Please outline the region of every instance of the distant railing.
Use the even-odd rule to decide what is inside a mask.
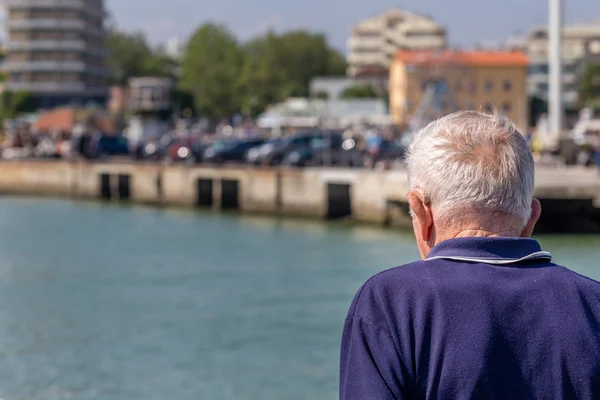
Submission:
[[[58,8],[77,9],[91,14],[100,15],[104,15],[105,11],[101,8],[93,6],[92,4],[88,4],[85,0],[6,0],[5,3],[8,8],[13,10],[39,8],[50,8],[54,9]]]
[[[86,42],[79,40],[22,40],[20,41],[12,41],[7,44],[8,51],[14,51],[27,50],[31,51],[44,50],[65,50],[82,51],[86,49]]]
[[[60,92],[67,92],[71,93],[84,91],[86,89],[86,85],[82,82],[12,82],[7,82],[6,87],[11,90],[17,91],[44,92],[51,92],[55,93]]]
[[[26,29],[60,29],[83,30],[85,29],[86,25],[84,21],[77,19],[60,19],[37,19],[9,20],[7,23],[8,28],[12,30]]]
[[[86,67],[85,63],[76,61],[28,61],[24,62],[6,62],[4,65],[6,71],[11,72],[38,71],[58,71],[81,72],[85,71]]]

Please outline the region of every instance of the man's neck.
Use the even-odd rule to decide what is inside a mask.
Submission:
[[[518,237],[521,235],[514,230],[506,229],[493,229],[495,230],[474,227],[472,228],[457,230],[442,232],[438,232],[438,236],[437,234],[435,244],[438,244],[443,241],[458,238],[481,237]]]

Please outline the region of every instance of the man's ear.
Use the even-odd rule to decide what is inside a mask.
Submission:
[[[524,238],[528,238],[532,236],[535,226],[539,219],[541,214],[541,204],[538,199],[532,199],[531,211],[532,209],[530,218],[522,232],[520,236]]]
[[[433,216],[430,204],[426,202],[424,196],[419,191],[415,190],[410,192],[407,197],[408,201],[417,223],[415,226],[415,235],[421,236],[417,238],[425,242],[429,242],[432,236],[433,220]]]

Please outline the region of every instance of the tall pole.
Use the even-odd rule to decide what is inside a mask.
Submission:
[[[563,126],[564,112],[562,98],[563,91],[562,90],[562,25],[563,11],[563,0],[549,0],[549,79],[549,128],[551,134],[561,134]]]

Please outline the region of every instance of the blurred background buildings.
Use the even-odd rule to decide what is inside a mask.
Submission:
[[[162,45],[149,44],[144,32],[130,33],[120,30],[106,10],[103,0],[5,0],[5,36],[3,69],[5,82],[0,100],[0,119],[9,120],[22,115],[22,120],[33,121],[37,112],[61,106],[102,109],[115,118],[119,133],[133,122],[157,126],[177,125],[179,120],[202,121],[201,125],[210,131],[219,126],[269,126],[277,135],[292,129],[325,126],[342,130],[355,125],[386,127],[394,125],[398,132],[410,132],[444,114],[463,109],[496,109],[516,122],[524,133],[544,131],[550,91],[549,72],[549,34],[547,26],[534,24],[526,35],[514,35],[495,43],[483,43],[464,50],[450,45],[451,32],[432,16],[396,9],[367,17],[350,28],[345,54],[333,48],[323,34],[299,30],[280,32],[269,30],[246,41],[240,41],[224,25],[204,23],[185,40],[173,35]],[[576,125],[582,108],[600,111],[600,22],[565,26],[562,32],[562,64],[563,106],[567,113],[567,131]]]
[[[41,108],[49,108],[67,104],[77,103],[83,105],[91,102],[102,106],[107,102],[109,87],[109,72],[106,62],[108,51],[106,44],[106,32],[104,23],[106,11],[102,0],[6,0],[7,17],[6,24],[7,34],[5,70],[7,74],[7,89],[14,91],[27,91],[32,94],[36,105]]]

